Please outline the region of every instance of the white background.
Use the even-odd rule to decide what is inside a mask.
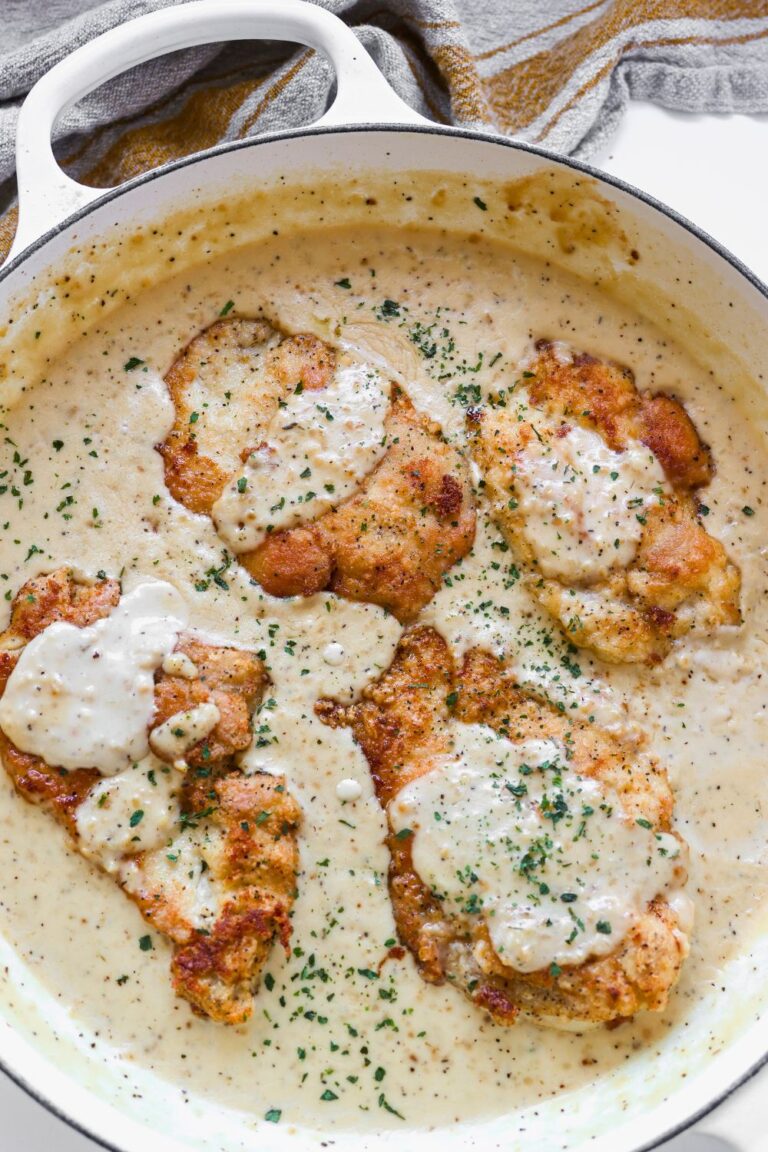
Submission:
[[[594,163],[673,207],[720,241],[762,278],[768,282],[768,227],[766,223],[766,178],[768,174],[768,117],[694,116],[670,113],[640,102],[631,106],[618,134]],[[98,1146],[51,1116],[4,1076],[0,1075],[0,1152],[96,1152]],[[768,1071],[721,1108],[709,1125],[742,1152],[768,1152]],[[714,1152],[728,1147],[715,1137],[691,1133],[667,1145],[663,1152]]]

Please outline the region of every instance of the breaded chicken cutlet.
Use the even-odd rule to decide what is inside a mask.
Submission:
[[[175,992],[188,1000],[198,1014],[228,1023],[240,1023],[250,1016],[261,971],[275,939],[287,947],[291,931],[289,916],[295,895],[298,860],[296,833],[301,814],[282,777],[263,774],[244,776],[237,763],[252,741],[251,714],[262,698],[268,679],[262,662],[249,651],[211,645],[192,635],[180,634],[169,673],[161,668],[155,673],[154,713],[148,739],[154,754],[149,771],[144,763],[133,766],[137,777],[103,776],[96,768],[63,769],[22,751],[0,730],[0,757],[19,795],[45,808],[66,829],[78,850],[113,875],[148,923],[173,943],[172,978]],[[83,629],[109,616],[121,599],[120,585],[112,578],[81,584],[69,569],[61,569],[27,582],[14,598],[9,626],[0,637],[0,698],[27,644],[56,621]],[[110,858],[92,852],[82,834],[88,819],[115,816],[114,836],[120,840],[118,791],[124,783],[150,797],[162,786],[169,790],[168,832],[149,845],[124,843]],[[166,750],[157,734],[184,735],[180,726],[202,707],[214,706],[219,719],[205,737],[184,750],[183,762]],[[139,842],[143,811],[129,820]]]
[[[712,479],[713,461],[683,406],[672,396],[639,391],[630,370],[585,354],[573,354],[562,346],[541,340],[519,386],[486,408],[469,413],[471,445],[499,526],[527,571],[529,588],[564,628],[570,641],[610,662],[657,662],[667,654],[675,638],[690,632],[707,633],[721,626],[739,624],[740,574],[720,542],[707,533],[696,493]]]
[[[457,666],[443,637],[429,626],[406,629],[390,668],[349,707],[327,699],[318,703],[317,712],[329,726],[350,728],[368,761],[378,799],[388,815],[389,888],[399,937],[412,954],[425,982],[451,982],[500,1024],[512,1024],[521,1012],[540,1023],[559,1025],[612,1023],[644,1010],[663,1010],[688,949],[682,904],[664,897],[685,882],[685,845],[670,830],[673,800],[665,772],[654,762],[588,722],[573,719],[522,690],[500,660],[476,648]],[[620,933],[616,916],[600,910],[623,899],[624,880],[618,868],[625,839],[636,854],[641,875],[657,851],[669,884],[660,892],[651,885]],[[612,864],[606,860],[599,901],[578,870],[609,851],[608,830],[621,851]],[[513,886],[520,888],[516,902],[492,902],[496,871],[510,866]],[[477,789],[478,736],[490,746],[491,772]],[[518,969],[501,949],[496,931],[507,917]],[[448,821],[454,824],[452,855],[444,841],[428,842]],[[444,879],[440,888],[416,869],[421,858]],[[475,742],[456,775],[456,746]],[[411,793],[426,783],[429,800],[420,806]],[[539,832],[523,842],[521,832],[533,819]],[[472,821],[484,794],[490,801],[478,823]],[[568,952],[587,948],[579,963],[567,963]],[[560,749],[560,764],[551,753],[542,761],[541,750]],[[551,950],[548,962],[538,949],[541,941]],[[503,767],[517,756],[517,773]],[[583,848],[582,866],[572,855]],[[591,930],[592,945],[581,944]]]
[[[417,411],[403,390],[377,372],[310,334],[286,336],[266,321],[235,318],[219,320],[196,336],[165,375],[175,412],[174,425],[160,448],[169,492],[190,510],[211,516],[220,535],[247,570],[271,596],[305,596],[327,589],[347,599],[381,605],[403,622],[412,621],[440,587],[443,574],[472,547],[475,529],[474,499],[465,460],[441,436],[439,427]],[[335,452],[325,442],[336,435]],[[338,404],[335,418],[329,396]]]

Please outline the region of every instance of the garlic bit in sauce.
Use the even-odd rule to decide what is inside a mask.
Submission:
[[[456,915],[481,915],[486,919],[493,948],[506,966],[521,972],[535,972],[553,964],[576,965],[614,950],[653,898],[677,887],[686,876],[681,844],[672,834],[655,832],[649,821],[628,816],[615,792],[594,779],[569,770],[566,746],[557,740],[535,738],[516,745],[483,725],[454,723],[451,734],[452,752],[436,761],[434,768],[405,787],[388,807],[394,833],[413,832],[413,862],[419,875]]]
[[[356,779],[348,778],[338,782],[335,789],[337,798],[343,802],[355,802],[362,796],[362,786]]]
[[[162,665],[162,670],[167,675],[189,680],[195,680],[199,674],[199,670],[189,656],[182,652],[175,651],[164,658]]]

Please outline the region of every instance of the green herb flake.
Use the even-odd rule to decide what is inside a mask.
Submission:
[[[378,1100],[379,1107],[383,1108],[388,1112],[398,1117],[399,1119],[404,1120],[405,1118],[402,1114],[389,1104],[386,1099],[383,1093],[379,1095]]]

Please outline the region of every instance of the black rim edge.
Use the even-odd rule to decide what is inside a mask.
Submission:
[[[44,1096],[41,1091],[19,1074],[10,1069],[4,1060],[0,1058],[0,1071],[14,1084],[19,1088],[36,1103],[68,1127],[85,1137],[107,1152],[125,1152],[125,1149],[106,1141],[101,1137],[70,1116]]]
[[[221,154],[302,137],[336,134],[345,135],[363,132],[391,132],[446,136],[491,144],[536,156],[607,184],[652,208],[678,225],[720,257],[768,301],[768,286],[746,265],[717,240],[682,214],[633,185],[593,166],[528,143],[486,133],[452,126],[373,123],[365,124],[301,128],[269,133],[259,137],[224,143],[169,163],[138,176],[114,189],[109,190],[46,231],[0,270],[0,284],[50,241],[96,209],[143,185],[176,171]],[[652,1140],[636,1148],[633,1152],[651,1152],[687,1130],[710,1114],[756,1076],[768,1063],[768,1049],[743,1074],[699,1109]],[[109,1142],[64,1112],[24,1078],[10,1069],[0,1057],[0,1070],[32,1099],[55,1117],[108,1152],[125,1152],[125,1148]]]

